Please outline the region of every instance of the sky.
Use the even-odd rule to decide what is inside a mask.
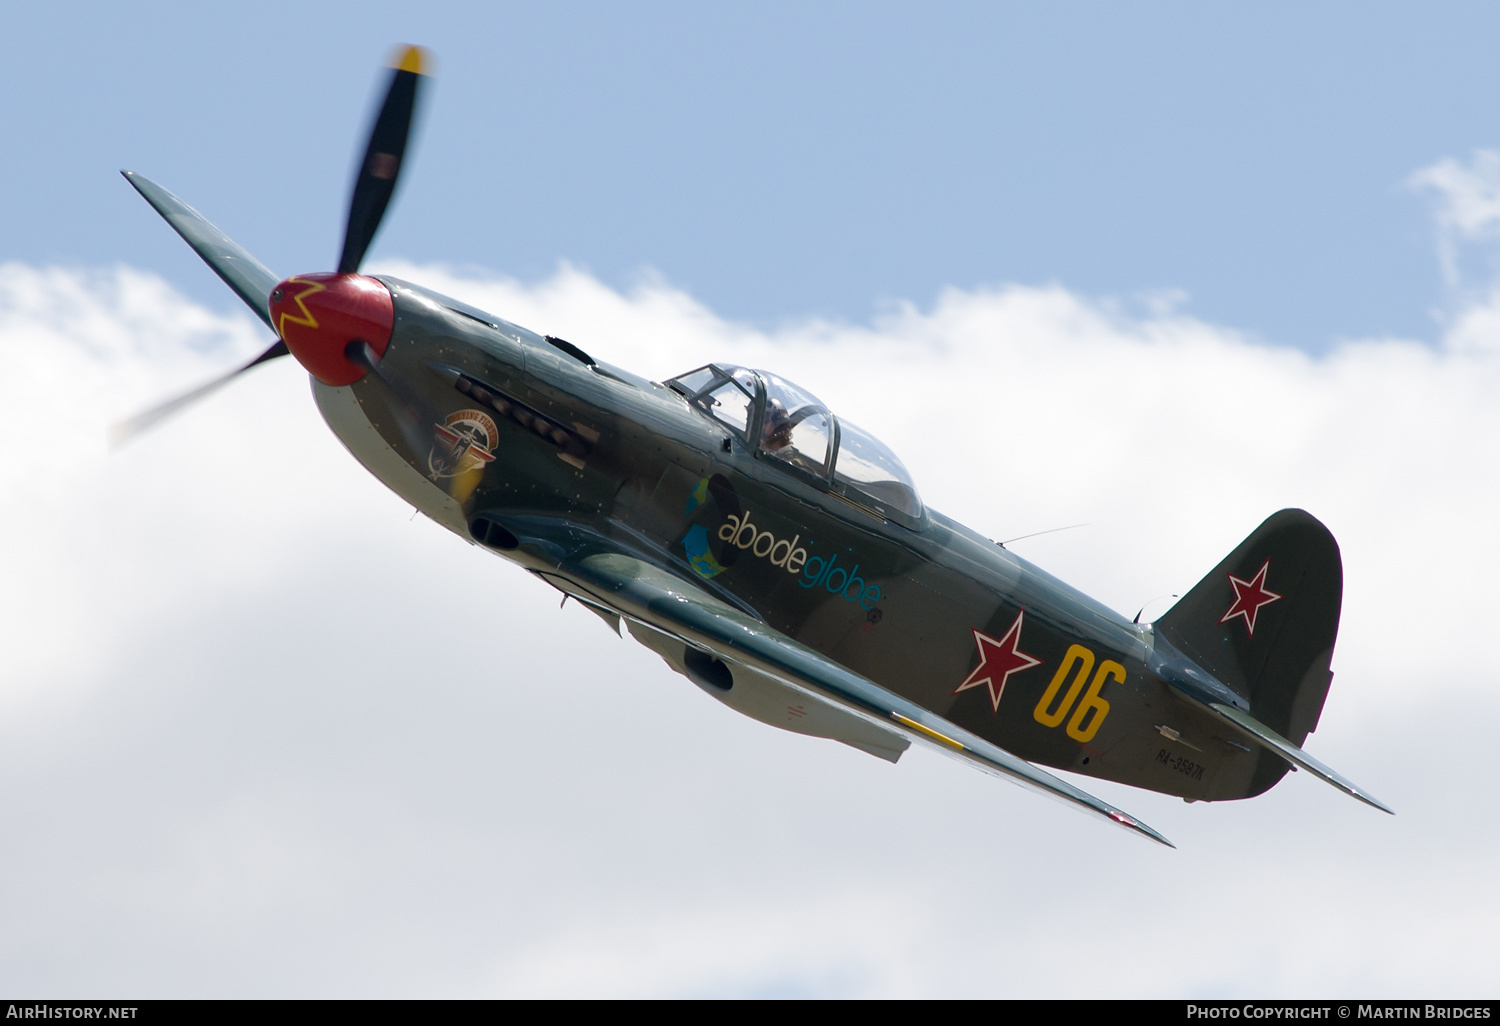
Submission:
[[[894,300],[930,304],[944,287],[1058,283],[1099,297],[1184,292],[1195,314],[1277,343],[1321,352],[1341,339],[1393,335],[1436,339],[1433,312],[1445,302],[1424,203],[1409,181],[1414,170],[1494,144],[1500,95],[1489,48],[1500,16],[1486,4],[1143,4],[641,3],[80,4],[8,5],[8,57],[0,71],[9,186],[0,199],[9,257],[39,264],[140,266],[156,270],[218,309],[226,298],[113,172],[128,166],[176,190],[284,274],[333,265],[354,163],[379,87],[375,69],[396,42],[415,40],[434,49],[438,68],[402,197],[373,253],[473,266],[537,282],[567,259],[619,288],[654,269],[728,317],[768,327],[812,315],[864,320]]]
[[[1499,472],[1485,456],[1500,429],[1500,135],[1482,44],[1498,15],[1476,7],[1264,6],[1236,13],[1173,5],[1014,7],[583,5],[399,8],[375,4],[208,12],[188,6],[15,8],[0,125],[15,144],[0,225],[0,909],[0,986],[15,994],[158,996],[1492,996],[1500,939],[1490,728],[1500,709],[1490,642]],[[529,576],[423,520],[354,463],[318,418],[301,368],[278,360],[118,452],[106,450],[107,425],[261,350],[267,334],[114,173],[131,166],[175,190],[284,274],[332,265],[353,161],[393,42],[429,44],[440,60],[415,154],[368,266],[427,284],[657,379],[715,358],[776,369],[891,444],[931,505],[997,539],[1084,521],[1088,526],[1016,543],[1018,553],[1126,614],[1189,587],[1274,509],[1302,506],[1329,525],[1344,551],[1345,599],[1333,688],[1308,750],[1397,809],[1389,818],[1300,773],[1251,802],[1201,805],[1089,780],[1084,786],[1172,837],[1170,852],[919,749],[896,765],[740,718]]]

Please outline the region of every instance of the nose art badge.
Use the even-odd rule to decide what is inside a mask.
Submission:
[[[443,424],[434,424],[436,439],[428,458],[429,472],[434,479],[452,478],[483,467],[494,459],[493,450],[498,438],[497,424],[489,415],[480,410],[466,409],[449,415]]]

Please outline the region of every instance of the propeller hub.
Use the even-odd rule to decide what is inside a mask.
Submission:
[[[367,374],[368,366],[347,356],[351,342],[365,342],[377,356],[383,356],[391,339],[394,322],[394,309],[391,293],[385,285],[372,277],[349,273],[314,273],[295,276],[279,283],[270,296],[269,309],[274,327],[290,352],[317,381],[334,387],[352,384]]]

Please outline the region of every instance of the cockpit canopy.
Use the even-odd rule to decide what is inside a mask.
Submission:
[[[863,429],[832,414],[815,396],[775,374],[723,364],[711,364],[672,379],[666,383],[705,413],[736,432],[765,456],[816,486],[834,492],[883,516],[913,528],[920,525],[922,506],[909,472],[893,452]]]

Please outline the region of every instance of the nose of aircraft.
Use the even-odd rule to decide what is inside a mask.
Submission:
[[[274,326],[289,351],[318,381],[331,386],[349,385],[361,379],[369,369],[366,363],[350,359],[348,352],[352,342],[366,343],[378,357],[385,355],[393,331],[394,313],[392,296],[384,284],[371,277],[352,273],[314,273],[296,276],[280,282],[271,293],[269,308]]]

